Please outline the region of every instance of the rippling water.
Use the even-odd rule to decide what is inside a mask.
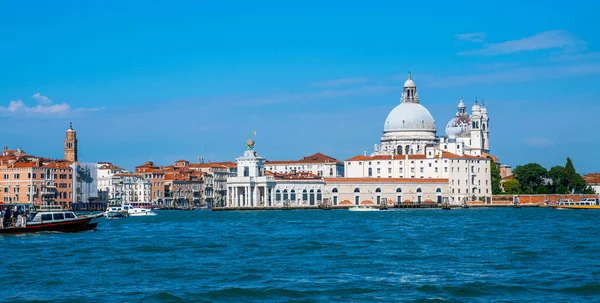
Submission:
[[[316,211],[217,212],[203,211],[160,211],[158,216],[101,221],[97,231],[70,234],[54,233],[0,236],[0,301],[7,302],[366,302],[412,301],[417,302],[473,302],[552,301],[587,302],[600,300],[600,237],[598,226],[600,212],[524,208],[520,209],[412,210],[377,212]]]

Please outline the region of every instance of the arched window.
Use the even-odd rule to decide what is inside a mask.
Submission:
[[[402,202],[402,190],[401,188],[397,188],[396,190],[397,198],[397,204],[403,203]]]
[[[322,193],[320,189],[318,189],[317,192],[317,202],[321,202],[322,200]]]
[[[333,168],[330,168],[329,176],[333,176]]]
[[[410,146],[408,145],[406,145],[405,150],[405,154],[409,154],[410,152]]]
[[[354,189],[354,193],[360,193],[360,189],[358,187]]]
[[[437,188],[436,190],[437,198],[437,203],[440,204],[442,203],[442,192],[441,188]]]
[[[287,189],[284,189],[283,192],[283,198],[284,202],[286,200],[288,200],[288,193]]]
[[[378,188],[376,190],[376,201],[377,205],[381,204],[381,190],[382,189]]]
[[[398,145],[400,146],[397,146],[397,153],[398,155],[402,155],[403,154],[403,150],[402,146]]]
[[[422,201],[422,190],[423,189],[419,188],[417,190],[417,202],[420,204]]]
[[[309,203],[310,205],[314,205],[315,203],[314,189],[311,189],[310,192],[309,199]]]
[[[305,188],[302,193],[302,199],[303,201],[307,201],[308,200],[308,196],[307,191]]]
[[[338,190],[337,188],[333,188],[332,190],[333,196],[333,204],[336,205],[337,205],[338,201]]]
[[[354,189],[355,200],[355,204],[357,205],[359,204],[360,196],[360,190],[358,187]]]
[[[296,199],[296,194],[294,189],[293,188],[290,192],[290,199],[291,201],[295,201]]]
[[[281,194],[280,190],[276,190],[275,200],[277,201],[281,201]]]

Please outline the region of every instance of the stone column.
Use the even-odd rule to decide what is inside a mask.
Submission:
[[[258,206],[260,205],[259,200],[259,187],[255,185],[254,187],[253,185],[253,206],[257,207]]]
[[[250,188],[249,186],[245,186],[245,197],[244,206],[249,206],[250,192],[249,194]]]
[[[270,193],[271,198],[271,202],[270,202],[269,206],[273,206],[275,203],[275,188],[273,187],[271,187],[271,195]]]
[[[267,206],[267,186],[264,186],[263,189],[263,205],[266,206]]]

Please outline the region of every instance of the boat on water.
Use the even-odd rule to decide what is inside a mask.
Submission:
[[[133,205],[129,204],[123,204],[119,205],[109,205],[103,215],[107,218],[126,218],[132,216],[155,216],[158,214],[149,208],[134,207]]]
[[[98,222],[94,219],[102,217],[102,214],[82,215],[77,215],[72,211],[63,209],[61,206],[55,205],[53,206],[43,206],[38,209],[31,207],[28,212],[16,211],[15,213],[9,206],[5,211],[3,215],[0,219],[0,234],[14,234],[40,232],[44,231],[67,232],[76,232],[96,229]]]
[[[553,205],[550,206],[554,209],[600,209],[600,199],[596,198],[587,198],[577,202],[575,202],[571,200],[562,200],[558,201]]]
[[[380,209],[379,208],[371,207],[365,207],[355,206],[348,209],[350,211],[359,211],[363,212],[368,211],[380,211]]]

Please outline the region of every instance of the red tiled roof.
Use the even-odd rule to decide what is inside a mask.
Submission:
[[[392,160],[392,159],[392,155],[380,155],[372,156],[358,155],[353,157],[346,160],[347,161],[363,161],[384,160]],[[485,158],[476,156],[466,155],[461,156],[459,155],[444,151],[442,153],[442,158],[449,159],[487,159]],[[412,154],[408,155],[408,159],[412,160],[419,159],[427,159],[426,155],[422,154]],[[407,158],[407,155],[395,155],[393,158],[395,160],[402,160]],[[440,158],[436,156],[431,158],[435,158],[439,159]]]
[[[313,164],[330,163],[343,164],[343,162],[336,159],[327,155],[318,152],[312,155],[306,156],[299,160],[284,160],[266,161],[266,164],[276,165],[289,164]]]
[[[449,180],[444,178],[326,178],[323,180],[327,183],[443,183],[447,184]]]

